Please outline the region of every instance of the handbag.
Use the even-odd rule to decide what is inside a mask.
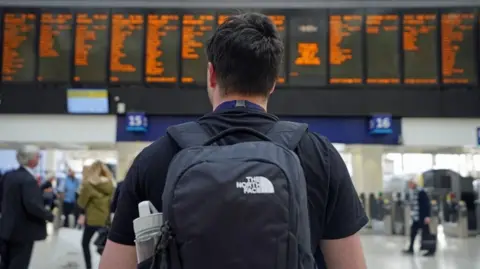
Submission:
[[[102,255],[104,249],[108,238],[109,229],[109,225],[98,230],[98,235],[96,239],[94,240],[94,244],[97,248],[97,252],[101,255]]]
[[[437,242],[437,238],[436,234],[431,233],[430,229],[429,228],[427,224],[427,228],[422,229],[422,234],[421,245],[420,249],[423,250],[425,250],[431,252],[435,252],[436,250]]]

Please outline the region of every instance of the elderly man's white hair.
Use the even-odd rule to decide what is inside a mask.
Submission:
[[[40,148],[36,146],[32,145],[24,145],[26,146],[22,146],[17,152],[17,155],[16,155],[18,163],[22,166],[24,166],[28,165],[29,161],[33,160],[40,152]]]

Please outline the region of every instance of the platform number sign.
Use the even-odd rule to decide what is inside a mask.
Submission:
[[[130,112],[126,114],[126,130],[132,132],[146,132],[148,128],[148,120],[144,112]]]
[[[392,127],[392,116],[388,114],[377,114],[379,115],[375,115],[371,116],[369,123],[369,133],[372,134],[390,134],[393,132]]]

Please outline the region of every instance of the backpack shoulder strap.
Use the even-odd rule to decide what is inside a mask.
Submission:
[[[204,130],[198,122],[188,122],[182,124],[171,126],[167,128],[167,134],[177,143],[179,147],[183,149],[196,146],[201,146],[211,138]]]
[[[303,123],[292,122],[286,121],[279,121],[265,134],[275,142],[285,146],[291,150],[295,150],[308,129],[308,125]]]

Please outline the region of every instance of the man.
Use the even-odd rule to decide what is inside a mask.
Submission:
[[[66,177],[59,188],[59,193],[60,191],[63,198],[63,203],[64,227],[70,227],[69,217],[73,212],[74,216],[74,226],[72,227],[77,227],[78,211],[76,207],[77,195],[78,188],[79,190],[80,183],[78,179],[76,179],[74,171],[71,169],[69,169]]]
[[[39,149],[34,146],[26,146],[17,152],[17,160],[20,165],[18,169],[7,174],[4,179],[3,188],[2,217],[0,221],[0,237],[5,250],[2,254],[2,266],[6,269],[28,269],[34,243],[34,241],[43,240],[47,237],[46,226],[46,221],[52,221],[53,217],[52,213],[45,209],[43,201],[42,192],[37,183],[33,170],[38,164],[40,158]]]
[[[208,95],[214,110],[200,118],[197,122],[212,136],[232,127],[248,127],[264,134],[271,129],[278,120],[276,116],[266,112],[268,98],[274,91],[284,50],[282,41],[274,25],[266,16],[258,14],[244,14],[229,18],[225,23],[219,26],[207,45],[208,69]],[[362,247],[357,232],[367,223],[367,219],[342,158],[329,141],[318,134],[306,132],[296,150],[306,175],[312,248],[316,253],[319,268],[340,269],[366,269]],[[178,153],[179,147],[170,136],[164,136],[146,148],[137,156],[129,170],[121,190],[119,201],[109,238],[100,265],[100,269],[129,269],[136,268],[136,254],[132,221],[138,217],[138,203],[144,200],[150,200],[158,210],[162,208],[162,194],[169,165],[174,155]],[[240,133],[228,136],[222,140],[224,144],[233,144],[244,141],[256,141],[255,136]],[[237,102],[242,100],[243,106],[236,107]]]
[[[426,192],[421,188],[417,184],[414,179],[408,180],[408,186],[411,191],[410,202],[411,200],[411,218],[412,222],[411,227],[409,248],[403,251],[406,254],[414,254],[414,242],[417,234],[420,229],[422,230],[422,235],[430,234],[429,228],[430,218],[430,201],[428,196]],[[423,255],[430,256],[434,255],[434,250],[430,250]]]

